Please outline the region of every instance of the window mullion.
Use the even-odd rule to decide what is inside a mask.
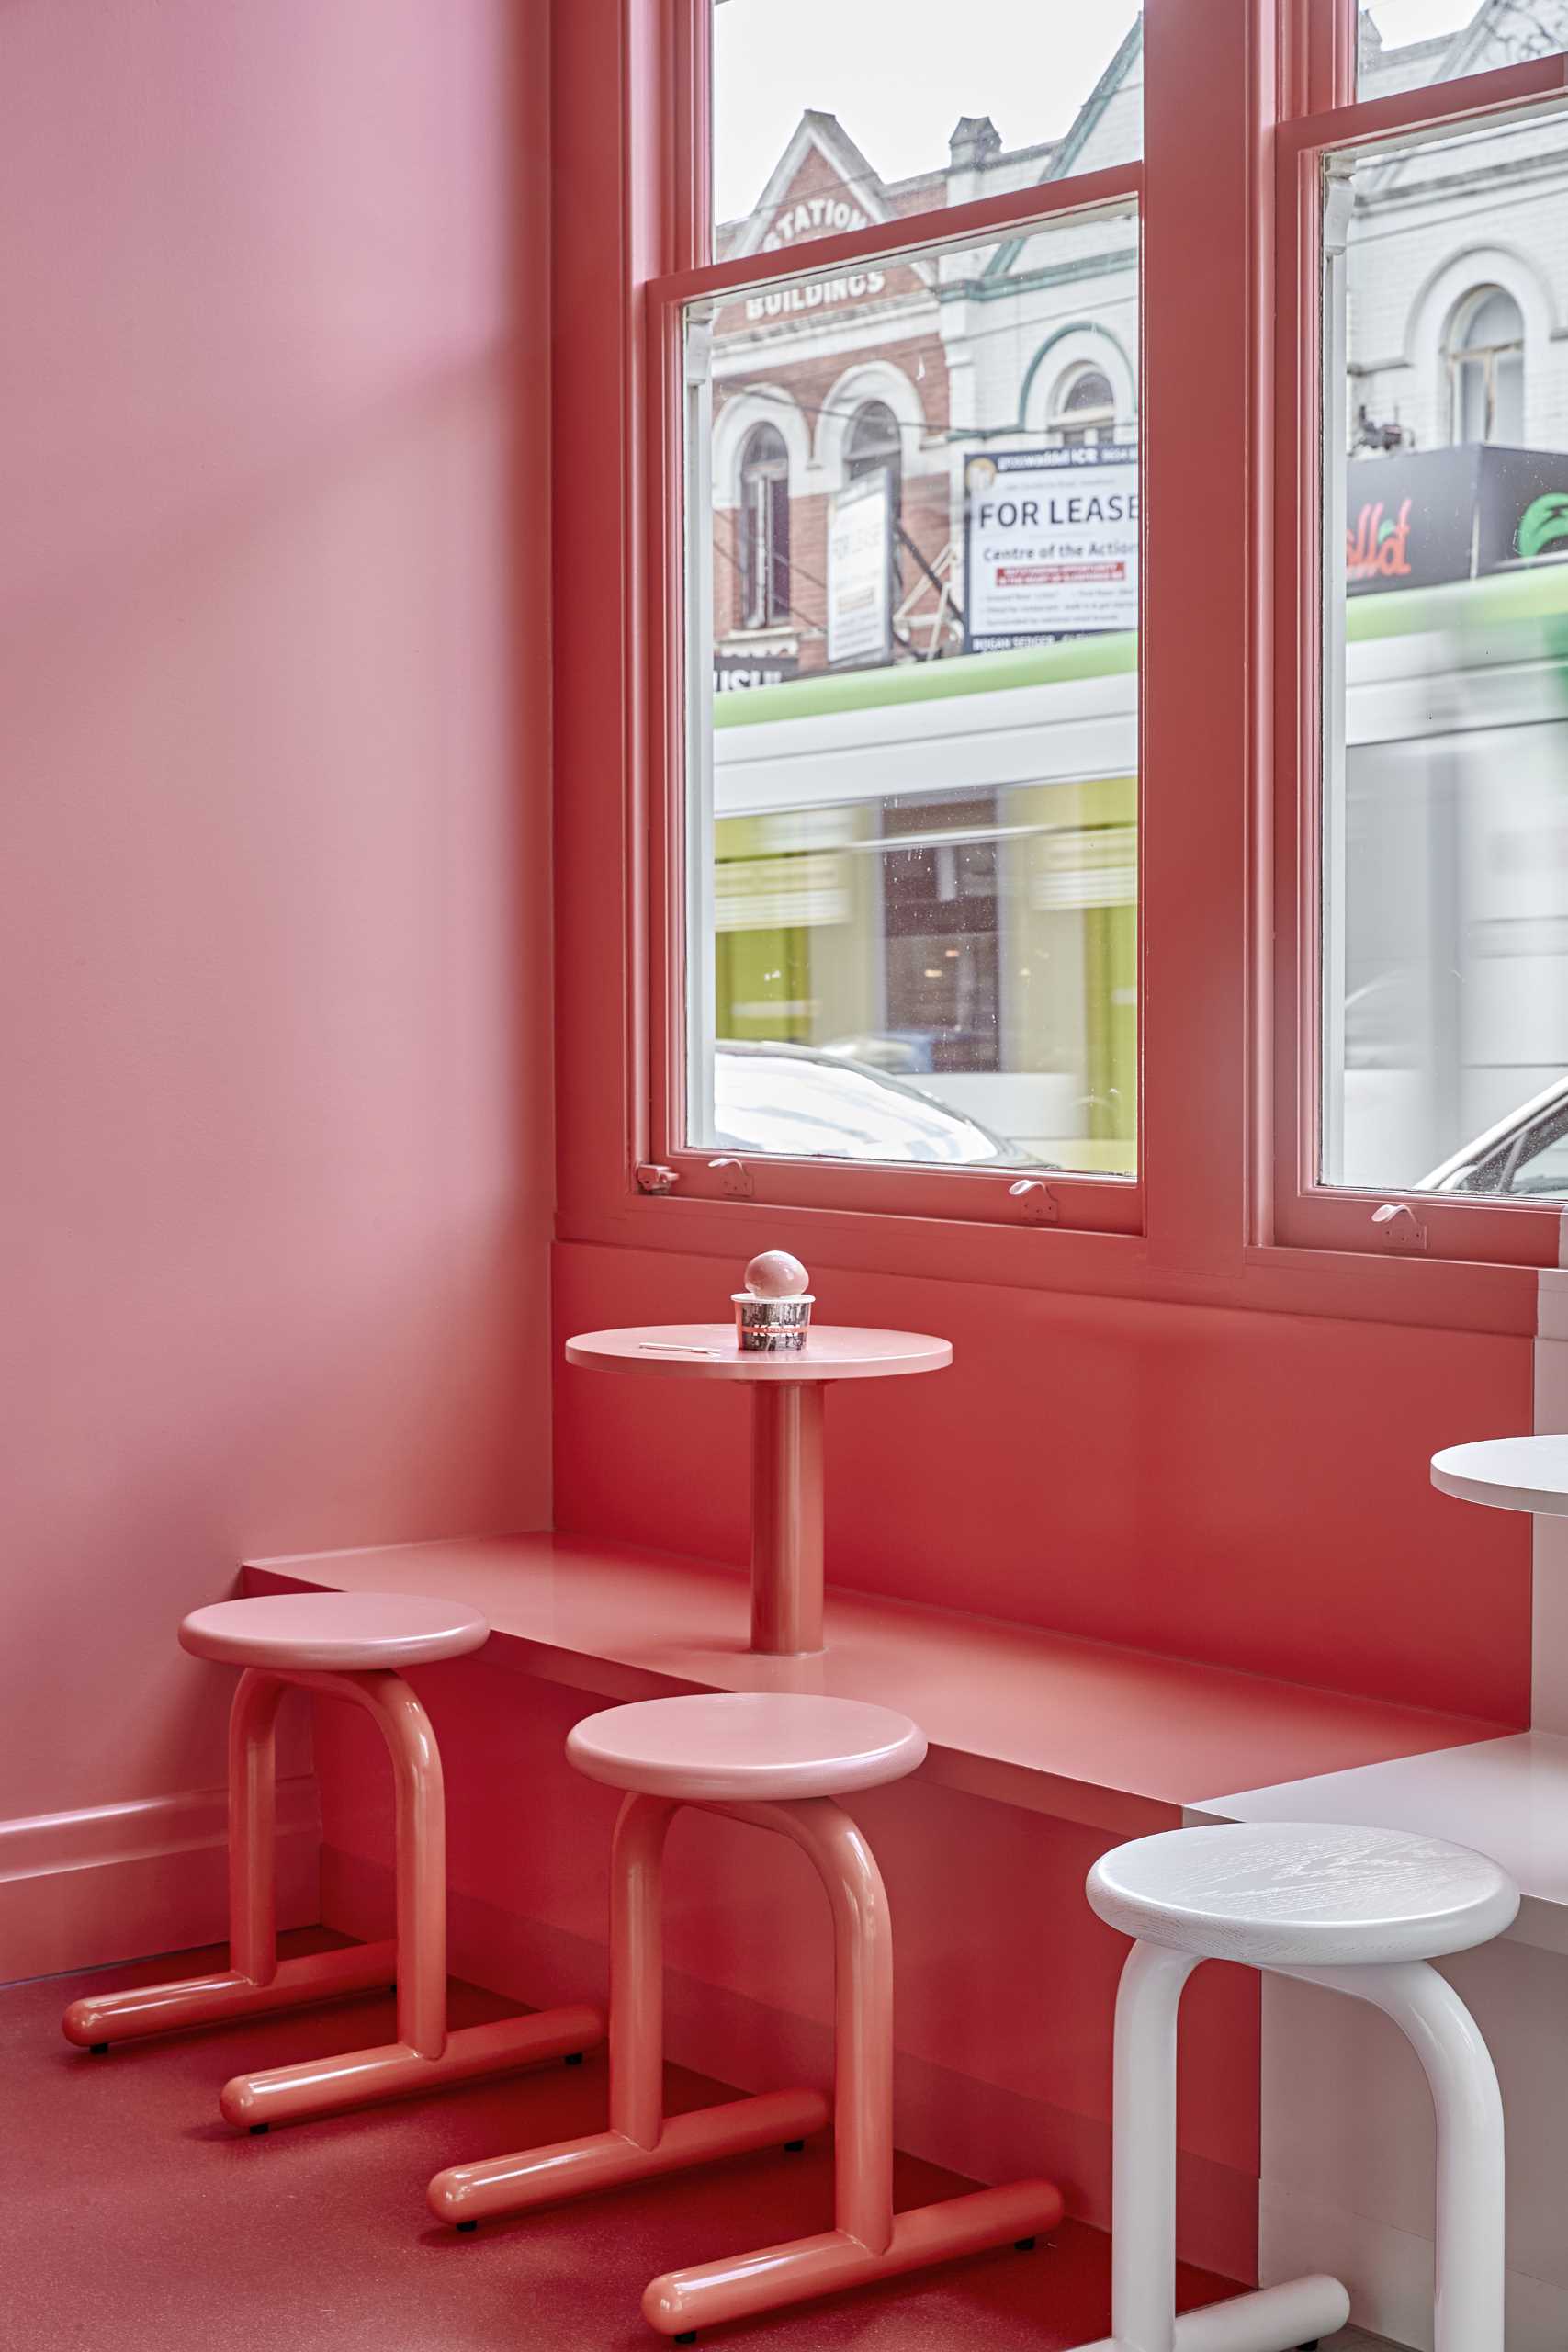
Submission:
[[[1249,918],[1259,775],[1254,695],[1265,692],[1257,397],[1267,322],[1260,281],[1269,212],[1261,166],[1264,118],[1272,102],[1273,57],[1255,0],[1168,0],[1146,17],[1145,334],[1146,555],[1145,574],[1143,1031],[1146,1225],[1152,1262],[1220,1276],[1239,1266],[1250,1233],[1249,1153],[1253,995]]]

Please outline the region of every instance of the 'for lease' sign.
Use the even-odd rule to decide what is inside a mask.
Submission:
[[[1138,616],[1139,481],[1137,450],[1126,444],[997,452],[970,457],[965,465],[966,548],[965,650],[1002,650],[1061,635],[1135,628]]]

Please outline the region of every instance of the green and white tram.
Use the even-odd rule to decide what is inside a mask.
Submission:
[[[719,1037],[822,1046],[897,1073],[1047,1159],[1085,1170],[1130,1170],[1135,1148],[1137,830],[1135,639],[1092,637],[1031,650],[816,677],[715,697],[716,1024]],[[1348,609],[1345,756],[1328,776],[1325,816],[1332,922],[1325,955],[1326,1173],[1348,1182],[1409,1182],[1568,1068],[1568,565],[1549,560],[1472,582],[1354,599]]]

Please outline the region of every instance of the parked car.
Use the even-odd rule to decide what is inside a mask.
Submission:
[[[1568,1199],[1568,1080],[1567,1076],[1551,1085],[1424,1176],[1416,1189],[1542,1199]]]
[[[1021,1148],[902,1080],[824,1049],[793,1045],[720,1040],[715,1050],[714,1146],[718,1149],[802,1157],[971,1166],[1032,1164]]]

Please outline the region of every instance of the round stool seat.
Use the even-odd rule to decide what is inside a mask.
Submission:
[[[1506,1930],[1518,1911],[1520,1894],[1506,1871],[1477,1852],[1418,1835],[1362,1826],[1292,1823],[1207,1826],[1156,1834],[1112,1850],[1095,1863],[1088,1881],[1089,1900],[1101,1919],[1136,1939],[1197,1954],[1266,1966],[1334,1966],[1427,1960],[1480,1945]]]
[[[179,1629],[180,1645],[193,1655],[239,1666],[301,1671],[353,1671],[398,1668],[445,1659],[477,1649],[488,1640],[490,1628],[485,1619],[461,1604],[403,1594],[291,1593],[236,1600],[203,1607],[186,1616]]]
[[[735,1693],[678,1697],[617,1706],[579,1722],[568,1736],[567,1751],[572,1764],[588,1776],[628,1791],[690,1801],[765,1802],[835,1795],[899,1779],[918,1768],[926,1754],[926,1736],[908,1716],[875,1704],[813,1695]]]

